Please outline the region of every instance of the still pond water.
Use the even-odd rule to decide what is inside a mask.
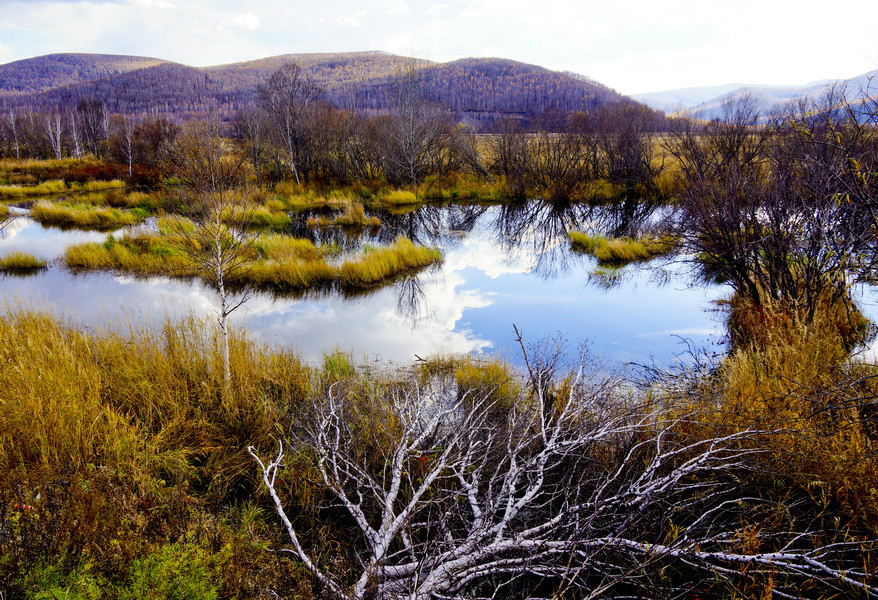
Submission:
[[[381,214],[385,227],[353,239],[338,232],[304,231],[299,234],[352,247],[365,243],[384,243],[401,234],[443,250],[443,265],[358,298],[336,294],[281,298],[255,293],[232,320],[260,341],[292,347],[313,361],[335,347],[366,358],[405,362],[437,353],[483,353],[520,363],[513,325],[519,327],[528,343],[562,336],[572,352],[584,341],[598,354],[616,362],[671,364],[687,350],[686,342],[718,350],[723,338],[722,318],[714,302],[730,294],[727,287],[694,284],[691,267],[679,258],[628,266],[608,286],[606,278],[594,277],[595,259],[571,252],[566,232],[574,228],[619,235],[655,219],[654,211],[624,211],[574,206],[562,209],[538,202],[515,208],[499,206],[426,206],[405,214]],[[200,283],[162,277],[140,278],[106,272],[73,274],[57,260],[68,245],[105,239],[107,234],[44,228],[23,215],[10,222],[0,236],[0,256],[19,249],[52,260],[49,270],[29,277],[0,276],[0,307],[23,306],[49,310],[89,329],[123,324],[160,324],[166,315],[208,317],[215,315],[216,295]]]

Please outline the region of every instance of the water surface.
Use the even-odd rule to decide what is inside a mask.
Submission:
[[[566,234],[570,229],[595,230],[618,236],[656,220],[656,211],[639,207],[592,208],[579,206],[561,207],[535,201],[517,206],[429,206],[401,214],[380,214],[385,226],[376,232],[347,235],[327,230],[299,231],[317,241],[333,240],[346,247],[390,241],[399,234],[443,250],[444,264],[366,295],[347,298],[335,293],[286,298],[256,293],[231,319],[264,342],[292,347],[315,360],[327,349],[340,348],[368,358],[406,362],[437,353],[468,353],[498,355],[518,363],[518,349],[512,325],[517,326],[528,342],[563,337],[573,352],[579,342],[588,341],[596,352],[614,361],[669,364],[687,349],[686,342],[706,347],[722,343],[722,326],[713,301],[730,293],[726,287],[695,285],[685,261],[656,260],[645,266],[627,266],[612,287],[592,274],[596,266],[593,258],[571,252]],[[106,272],[73,274],[58,259],[69,244],[105,240],[106,234],[44,228],[26,217],[18,217],[0,233],[0,255],[20,249],[52,260],[48,270],[29,277],[0,276],[0,303],[47,309],[87,328],[161,323],[167,316],[215,316],[216,295],[202,283],[162,277],[141,278]]]

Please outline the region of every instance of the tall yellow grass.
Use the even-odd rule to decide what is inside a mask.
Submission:
[[[666,236],[660,237],[645,236],[639,239],[627,238],[607,238],[603,236],[586,234],[581,232],[572,231],[567,234],[571,240],[573,249],[596,257],[600,266],[621,266],[633,262],[644,261],[673,252],[676,246],[675,239]]]
[[[146,213],[138,210],[132,211],[124,211],[114,208],[97,207],[89,205],[78,205],[72,206],[59,204],[41,200],[32,206],[31,215],[34,220],[41,223],[61,227],[71,227],[87,229],[108,230],[133,225],[146,218]]]
[[[28,273],[47,268],[47,260],[22,252],[13,252],[4,256],[0,257],[0,272],[21,273]]]
[[[332,249],[315,246],[311,241],[279,234],[261,235],[253,245],[247,265],[229,276],[228,284],[269,289],[280,292],[296,292],[339,284],[344,287],[361,289],[375,286],[442,260],[438,250],[416,246],[409,240],[400,237],[391,246],[365,249],[363,253],[338,265],[329,263]],[[125,236],[118,240],[111,237],[103,244],[89,243],[69,247],[65,253],[65,263],[72,269],[94,270],[107,269],[146,275],[162,274],[179,277],[212,276],[198,270],[188,248],[175,236],[173,228],[171,232]],[[159,227],[169,227],[167,220],[159,220]]]

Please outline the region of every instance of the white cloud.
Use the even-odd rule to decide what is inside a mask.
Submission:
[[[260,24],[260,18],[252,13],[241,13],[229,19],[229,22],[234,25],[247,29],[252,30],[259,28]]]
[[[447,8],[448,4],[432,4],[426,9],[426,14],[432,17],[436,17],[440,16],[444,9]]]
[[[216,64],[290,52],[348,51],[374,49],[410,53],[414,47],[429,59],[449,60],[466,56],[499,56],[582,73],[627,93],[732,82],[798,84],[817,79],[854,76],[878,67],[878,37],[874,33],[878,4],[873,0],[837,0],[830,11],[815,0],[742,0],[733,4],[685,0],[660,3],[650,0],[631,0],[622,3],[549,0],[536,4],[529,0],[387,0],[369,5],[368,14],[360,2],[344,0],[296,4],[292,10],[287,0],[251,0],[242,13],[241,4],[230,0],[97,0],[61,1],[31,0],[4,3],[0,29],[0,62],[54,52],[72,51],[151,55],[194,65]]]
[[[352,14],[346,15],[342,15],[336,18],[336,23],[353,27],[360,26],[363,18],[367,15],[366,11],[358,11]]]

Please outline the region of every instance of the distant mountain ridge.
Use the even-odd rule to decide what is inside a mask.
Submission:
[[[167,62],[160,59],[136,56],[68,53],[69,54],[53,54],[31,59],[26,59],[0,65],[0,99],[5,95],[36,93],[67,85],[72,85],[154,66]]]
[[[460,119],[482,124],[507,116],[529,118],[553,109],[568,111],[590,109],[608,102],[630,101],[630,99],[587,77],[553,71],[539,66],[499,58],[470,58],[440,63],[379,52],[289,54],[230,64],[205,67],[194,67],[154,58],[107,55],[55,54],[0,65],[0,108],[30,107],[38,110],[74,105],[81,100],[96,98],[106,102],[111,112],[128,113],[156,112],[174,115],[184,115],[213,111],[227,114],[255,103],[257,86],[285,62],[295,61],[314,79],[326,88],[328,99],[339,107],[381,112],[392,107],[396,76],[414,64],[420,75],[424,97],[449,107]]]
[[[632,95],[633,98],[655,109],[701,119],[713,119],[721,116],[723,104],[729,100],[748,95],[755,99],[761,106],[763,115],[770,116],[782,113],[787,107],[802,100],[819,101],[833,85],[846,90],[851,95],[856,95],[866,89],[871,96],[878,92],[878,69],[849,79],[827,80],[816,81],[800,86],[785,86],[733,84],[678,89]]]

